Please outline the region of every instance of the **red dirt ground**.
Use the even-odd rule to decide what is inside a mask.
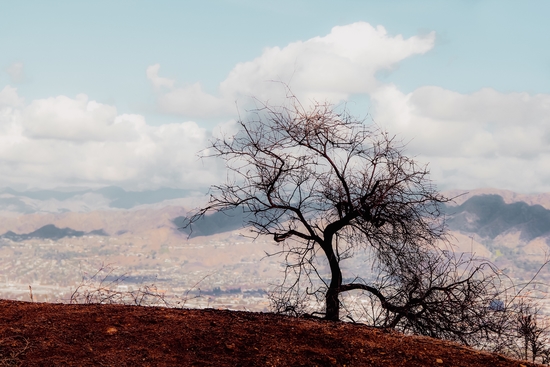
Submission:
[[[405,336],[395,332],[387,332],[362,325],[306,319],[299,319],[271,314],[213,310],[177,309],[115,305],[78,305],[34,303],[0,300],[0,366],[248,366],[475,366],[516,367],[533,365],[431,338]]]

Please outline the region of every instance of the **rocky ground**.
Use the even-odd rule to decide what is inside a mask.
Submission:
[[[300,319],[265,313],[255,313],[218,310],[176,309],[114,305],[76,305],[23,302],[0,300],[0,366],[242,366],[488,366],[517,367],[534,365],[501,356],[478,351],[451,343],[425,337],[413,337],[360,325],[312,319]]]

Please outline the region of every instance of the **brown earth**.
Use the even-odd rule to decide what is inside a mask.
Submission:
[[[0,300],[0,366],[263,366],[498,366],[534,366],[530,363],[513,360],[497,355],[478,351],[455,344],[425,337],[414,337],[353,324],[312,319],[300,319],[270,314],[215,310],[177,309],[115,305],[78,305],[34,303]]]

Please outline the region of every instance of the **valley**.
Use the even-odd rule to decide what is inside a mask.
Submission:
[[[181,219],[200,202],[200,198],[169,199],[127,208],[115,208],[108,206],[116,197],[98,199],[96,210],[65,210],[83,199],[78,196],[61,200],[19,197],[3,192],[3,202],[26,201],[28,207],[43,208],[32,213],[19,213],[1,205],[0,242],[0,298],[30,301],[47,302],[69,302],[77,287],[108,287],[117,292],[132,292],[151,285],[170,304],[188,307],[209,307],[256,311],[266,311],[270,308],[267,292],[280,284],[284,275],[280,257],[265,255],[278,250],[271,238],[261,237],[253,240],[250,232],[241,228],[242,216],[213,216],[198,224],[191,236],[181,231]],[[548,241],[549,235],[548,209],[521,195],[516,197],[532,203],[512,201],[510,193],[484,192],[485,196],[471,195],[446,209],[451,235],[445,248],[461,253],[472,253],[479,258],[493,261],[511,281],[518,284],[528,281],[544,262],[549,251]],[[342,263],[348,277],[364,273],[364,269],[370,267],[366,256],[357,256]],[[550,271],[545,267],[537,278],[537,292],[543,299],[550,283]]]

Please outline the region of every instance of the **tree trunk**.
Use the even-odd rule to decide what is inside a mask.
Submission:
[[[338,288],[333,287],[332,282],[326,294],[326,308],[325,319],[335,321],[339,321],[339,310],[340,306],[339,301],[339,292]]]
[[[339,298],[340,289],[342,284],[342,275],[338,260],[335,255],[331,245],[322,247],[328,259],[331,271],[331,281],[328,289],[326,295],[326,304],[325,319],[329,320],[338,321],[339,319],[339,311],[340,307]]]

